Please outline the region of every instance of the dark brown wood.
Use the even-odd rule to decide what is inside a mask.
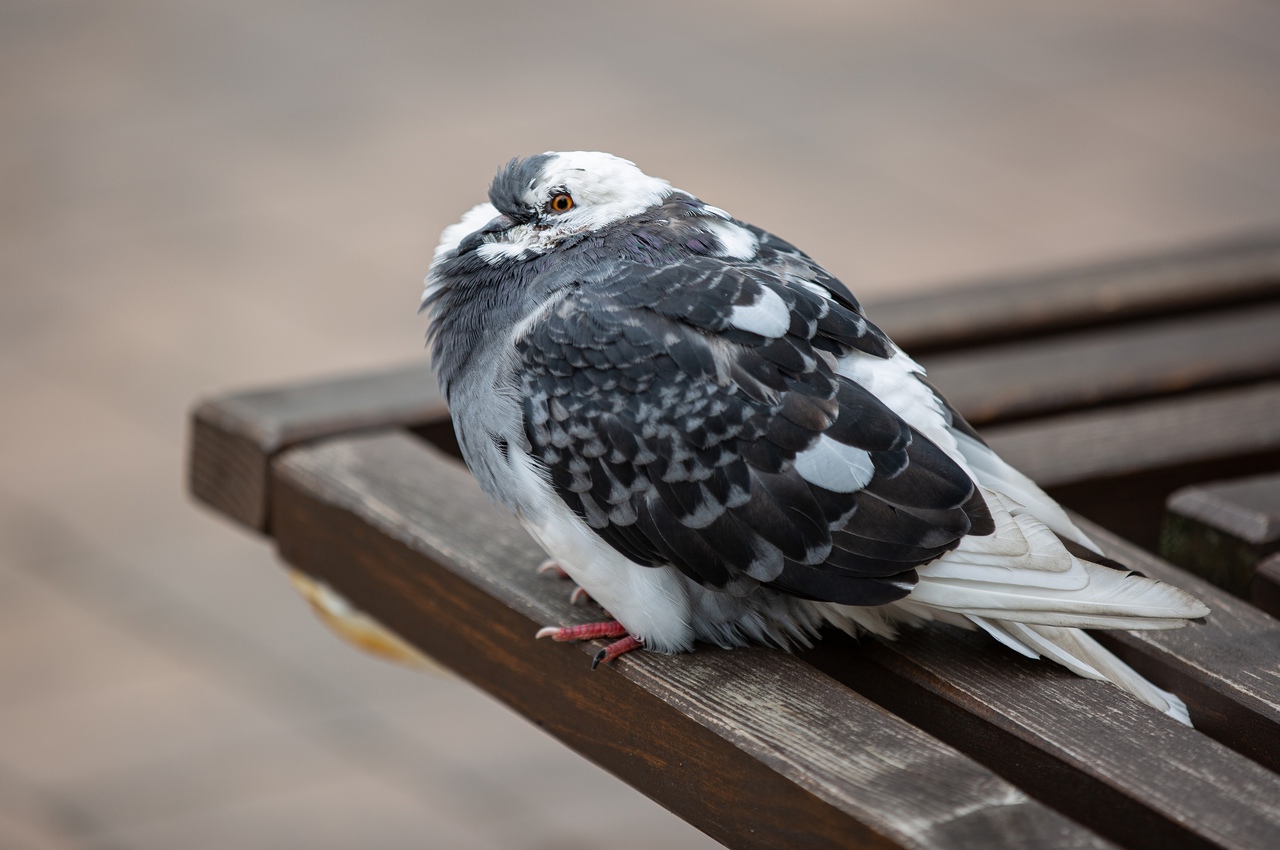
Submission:
[[[269,531],[270,481],[269,460],[288,446],[327,436],[389,425],[426,425],[448,421],[448,412],[424,357],[423,362],[380,372],[226,395],[199,404],[193,412],[189,454],[188,481],[191,494],[227,516],[257,531]]]
[[[1273,617],[1280,617],[1280,553],[1266,559],[1259,564],[1254,576],[1251,592],[1251,600],[1253,604]]]
[[[1270,474],[1190,486],[1174,492],[1168,499],[1160,547],[1161,555],[1171,562],[1204,578],[1242,598],[1249,598],[1256,568],[1265,557],[1280,550],[1280,475]]]
[[[804,659],[946,742],[971,755],[1030,794],[1125,847],[1160,849],[1171,847],[1263,847],[1280,831],[1280,780],[1273,773],[1103,683],[1084,680],[1050,663],[1031,661],[1001,647],[984,634],[937,626],[908,631],[896,642],[864,640],[861,648],[836,635]]]
[[[1182,696],[1199,730],[1274,771],[1280,771],[1280,622],[1251,605],[1081,517],[1075,517],[1084,530],[1097,541],[1108,555],[1151,577],[1176,584],[1205,601],[1212,611],[1206,620],[1178,630],[1130,632],[1099,632],[1098,638],[1151,681]]]
[[[1280,235],[1267,234],[1148,257],[1135,258],[1083,268],[981,282],[867,304],[867,314],[909,352],[919,354],[1047,335],[1069,330],[1203,310],[1233,304],[1280,298]]]
[[[1000,455],[1046,488],[1059,501],[1147,548],[1157,549],[1166,498],[1173,490],[1196,482],[1280,469],[1280,382],[1266,382],[1256,385],[1126,405],[983,429],[983,435]]]
[[[1280,376],[1280,304],[1276,303],[1151,321],[1118,329],[1094,330],[921,358],[933,384],[976,426],[1237,383]]]
[[[568,604],[563,586],[533,574],[542,553],[511,519],[490,508],[462,466],[404,433],[339,439],[293,450],[275,461],[274,528],[283,558],[322,579],[416,645],[719,840],[735,847],[989,847],[993,846],[1090,847],[1104,843],[973,762],[844,688],[792,656],[770,650],[706,651],[671,657],[642,653],[622,658],[613,669],[588,670],[589,648],[533,640],[532,633],[540,625],[589,619],[592,613]],[[1242,812],[1237,834],[1248,836],[1255,817]]]

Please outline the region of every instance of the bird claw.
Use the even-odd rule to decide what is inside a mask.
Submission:
[[[593,658],[591,666],[593,671],[602,663],[607,663],[614,660],[624,654],[644,647],[644,640],[628,634],[623,638],[609,645],[597,653]]]
[[[561,580],[572,580],[571,576],[563,569],[555,559],[547,558],[535,569],[538,574],[551,575]],[[589,593],[581,587],[575,587],[570,596],[570,605],[576,605],[585,601],[592,601]]]
[[[548,558],[541,563],[536,569],[537,574],[551,574],[562,580],[568,580],[572,578],[559,564],[555,559]]]
[[[626,653],[645,646],[643,639],[629,634],[624,626],[616,620],[563,627],[544,627],[536,633],[535,638],[549,637],[558,642],[564,642],[605,638],[620,638],[599,651],[593,658],[592,669],[596,669],[601,663],[607,663]]]

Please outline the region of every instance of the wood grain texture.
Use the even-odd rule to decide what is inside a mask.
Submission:
[[[187,474],[188,488],[191,494],[229,518],[256,531],[265,531],[267,526],[267,488],[269,477],[268,455],[262,451],[259,443],[242,428],[227,422],[220,416],[216,405],[206,404],[196,409],[191,415]]]
[[[285,448],[309,440],[364,429],[394,425],[412,425],[447,420],[448,413],[426,361],[414,365],[348,377],[225,395],[197,405],[191,416],[188,481],[192,495],[247,527],[262,532],[269,531],[270,479],[268,472],[270,458]]]
[[[802,657],[894,712],[974,757],[1027,792],[1123,846],[1156,850],[1171,847],[1265,847],[1280,830],[1280,777],[1209,738],[1170,719],[1107,684],[1083,680],[1049,662],[1026,660],[981,634],[944,626],[906,631],[897,642],[865,640],[857,650],[845,640],[830,640]]]
[[[404,433],[341,439],[289,451],[275,462],[275,533],[284,559],[323,579],[414,644],[719,840],[735,847],[988,847],[992,846],[1093,847],[1106,843],[1025,795],[993,774],[790,656],[770,650],[710,651],[667,657],[646,653],[625,657],[613,669],[588,670],[592,648],[532,640],[532,632],[542,625],[591,619],[592,612],[568,605],[564,586],[533,574],[542,553],[514,521],[491,508],[462,466]]]
[[[1220,386],[1280,376],[1280,302],[1151,321],[1115,329],[1093,329],[1072,334],[921,357],[932,381],[975,426]]]
[[[1076,521],[1110,556],[1151,577],[1177,585],[1205,601],[1212,612],[1206,620],[1175,631],[1098,632],[1097,637],[1151,681],[1183,697],[1199,730],[1274,771],[1280,771],[1280,622],[1254,606],[1169,563],[1077,515]]]
[[[1267,234],[1152,256],[1128,259],[1089,267],[949,287],[935,292],[867,304],[867,314],[909,352],[919,354],[1033,337],[1077,329],[1199,311],[1210,307],[1280,298],[1280,235]]]

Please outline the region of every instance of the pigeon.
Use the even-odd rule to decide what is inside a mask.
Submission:
[[[924,370],[868,318],[850,290],[799,248],[607,153],[578,151],[514,158],[496,173],[484,202],[444,230],[424,284],[432,366],[451,411],[462,456],[488,498],[514,513],[566,575],[609,613],[609,621],[539,631],[556,640],[612,639],[595,664],[637,649],[669,653],[692,650],[697,641],[725,648],[757,643],[789,649],[811,646],[824,626],[891,639],[904,627],[934,621],[979,630],[1024,656],[1049,659],[1084,677],[1108,681],[1189,726],[1185,703],[1146,680],[1082,629],[1175,629],[1208,614],[1207,606],[1182,590],[1132,572],[1108,558],[1036,484],[1001,459],[926,378]]]

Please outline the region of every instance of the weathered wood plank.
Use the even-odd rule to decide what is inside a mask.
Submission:
[[[1270,381],[1257,385],[1126,405],[983,429],[983,435],[995,450],[1064,503],[1151,550],[1157,549],[1165,499],[1173,490],[1191,483],[1280,469],[1280,382]]]
[[[447,410],[438,392],[437,383],[425,360],[421,363],[380,372],[227,395],[199,404],[192,414],[192,428],[189,451],[188,483],[192,494],[229,517],[259,532],[269,530],[269,460],[282,449],[305,441],[368,428],[447,421]]]
[[[1257,566],[1265,557],[1280,550],[1280,474],[1269,474],[1189,486],[1176,491],[1169,497],[1162,531],[1160,553],[1167,560],[1202,577],[1242,598],[1249,598]]]
[[[1032,795],[1123,846],[1156,850],[1171,847],[1264,847],[1280,832],[1280,777],[1207,737],[1175,722],[1104,683],[1083,680],[1049,662],[1025,660],[983,635],[946,626],[907,631],[897,642],[865,640],[858,647],[838,636],[801,657],[901,716],[975,758]]]
[[[736,847],[880,847],[1099,846],[1100,840],[990,773],[790,656],[770,650],[708,651],[670,658],[647,653],[625,657],[612,669],[588,670],[589,649],[531,639],[536,626],[584,619],[589,613],[568,605],[564,587],[533,574],[542,553],[512,519],[492,510],[462,466],[403,433],[342,439],[290,451],[275,462],[274,529],[284,559],[334,585],[342,594],[413,643],[719,840]]]
[[[1272,770],[1280,772],[1280,621],[1226,592],[1081,517],[1075,517],[1083,529],[1099,543],[1107,554],[1151,577],[1177,584],[1202,599],[1212,609],[1208,619],[1179,630],[1134,632],[1099,632],[1098,638],[1140,672],[1160,686],[1178,693],[1187,701],[1194,722],[1200,730]]]
[[[1135,258],[1088,267],[953,286],[934,292],[867,303],[867,314],[909,352],[918,354],[1046,335],[1061,331],[1202,310],[1208,308],[1280,297],[1280,235],[1268,234],[1148,257]]]
[[[921,358],[932,382],[976,426],[1237,383],[1280,377],[1280,304],[1276,303],[1151,321],[1116,329],[1095,329],[1066,335],[998,345]]]

